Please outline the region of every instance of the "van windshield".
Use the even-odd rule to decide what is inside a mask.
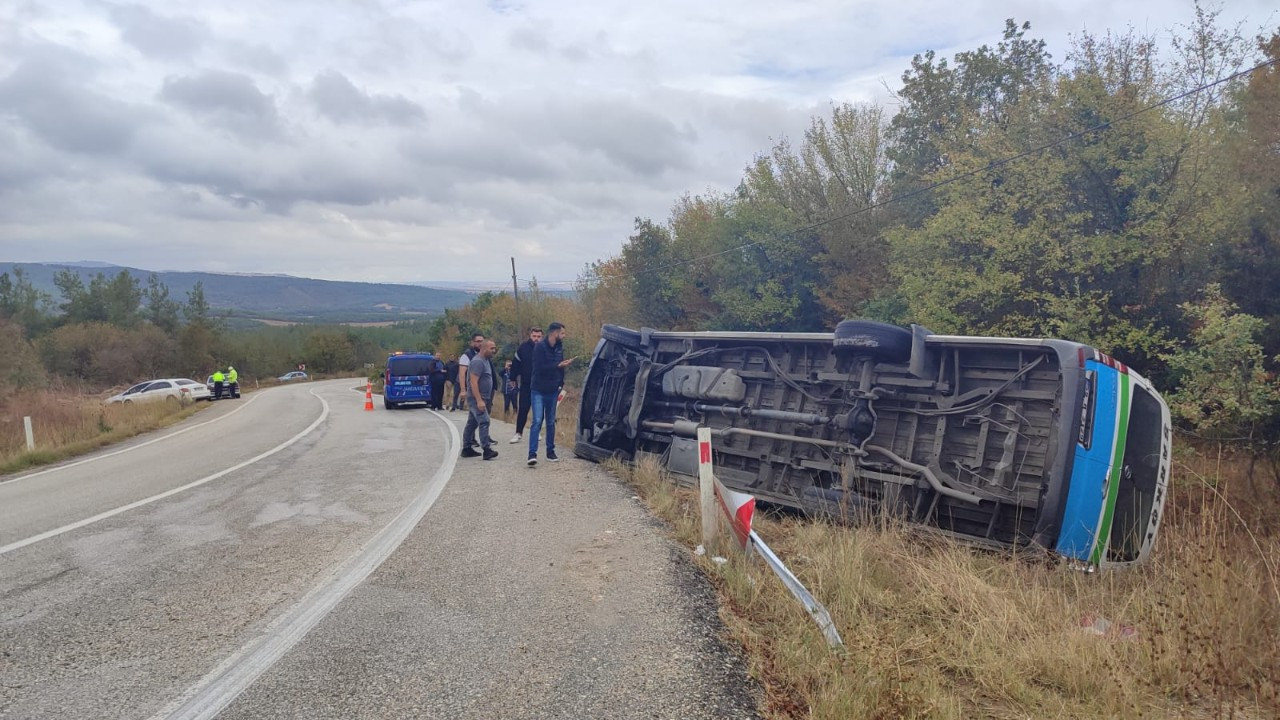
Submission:
[[[1137,558],[1150,521],[1157,487],[1162,443],[1162,411],[1159,401],[1142,387],[1135,384],[1123,456],[1108,555],[1110,560],[1129,563]]]
[[[422,376],[429,375],[435,362],[434,358],[416,357],[396,357],[389,360],[388,366],[390,374],[394,376]]]

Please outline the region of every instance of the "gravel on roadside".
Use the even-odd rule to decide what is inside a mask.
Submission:
[[[443,494],[402,546],[295,648],[220,716],[224,718],[310,717],[535,718],[756,718],[759,692],[737,651],[726,645],[714,590],[666,529],[618,478],[595,464],[574,458],[569,448],[558,448],[562,462],[526,467],[527,444],[507,444],[513,427],[497,420],[492,426],[500,455],[496,460],[462,459]],[[445,417],[461,426],[466,415],[446,412]]]

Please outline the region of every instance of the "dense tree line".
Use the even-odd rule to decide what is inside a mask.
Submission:
[[[944,59],[931,52],[916,56],[904,74],[895,113],[871,104],[835,104],[827,117],[816,117],[800,142],[781,141],[749,165],[734,192],[680,197],[666,223],[639,217],[619,256],[590,265],[579,279],[584,303],[610,307],[614,320],[662,328],[821,331],[847,316],[920,324],[937,332],[1073,339],[1128,360],[1165,388],[1186,424],[1209,434],[1255,437],[1280,423],[1280,403],[1272,369],[1280,354],[1280,67],[1272,63],[1203,90],[1194,90],[1261,63],[1280,61],[1280,33],[1250,41],[1236,29],[1220,27],[1214,12],[1199,8],[1193,25],[1176,29],[1168,51],[1137,31],[1077,36],[1058,63],[1028,25],[1007,21],[1001,42]]]
[[[353,327],[338,325],[294,325],[233,331],[211,308],[199,283],[180,301],[171,297],[169,289],[152,274],[144,284],[126,270],[115,275],[95,274],[86,282],[74,271],[63,271],[54,278],[60,297],[54,298],[36,288],[20,268],[0,275],[0,388],[44,387],[51,382],[72,382],[88,388],[101,388],[153,377],[178,376],[202,379],[215,368],[234,364],[246,379],[273,377],[304,363],[313,372],[331,373],[361,370],[366,363],[381,364],[390,350],[422,347],[429,323],[418,321],[387,327]]]

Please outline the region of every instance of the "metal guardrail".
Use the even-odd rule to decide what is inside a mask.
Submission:
[[[721,514],[726,519],[739,547],[745,552],[755,551],[794,597],[799,600],[821,631],[830,647],[844,649],[843,642],[828,611],[784,564],[751,526],[755,500],[752,496],[725,488],[714,476],[711,448],[711,429],[700,426],[697,430],[699,450],[699,478],[703,539],[703,545],[709,549],[714,546],[720,534]]]

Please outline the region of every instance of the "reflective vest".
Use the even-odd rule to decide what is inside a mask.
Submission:
[[[212,379],[214,383],[224,382],[225,378],[224,374],[220,371],[216,371],[212,375]]]
[[[232,367],[227,374],[227,381],[231,383],[238,383],[238,375],[237,371]]]

